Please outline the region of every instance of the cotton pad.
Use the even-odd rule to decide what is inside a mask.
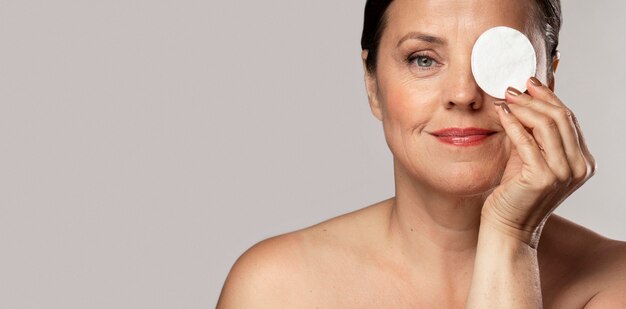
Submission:
[[[524,34],[519,31],[508,27],[500,26],[489,29],[479,36],[473,47],[471,58],[471,68],[476,82],[486,93],[495,98],[504,99],[506,90],[509,86],[513,87],[523,92],[527,90],[526,83],[529,78],[535,75],[536,71],[536,53],[530,41]]]

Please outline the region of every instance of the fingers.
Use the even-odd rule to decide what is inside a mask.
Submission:
[[[597,164],[594,157],[593,156],[590,152],[587,146],[579,124],[574,114],[573,116],[573,120],[578,132],[580,142],[582,151],[583,151],[585,159],[586,159],[587,171],[587,178],[582,180],[582,182],[583,182],[590,177],[594,175],[596,170],[597,170]]]
[[[567,107],[548,87],[543,85],[538,79],[531,77],[527,82],[528,94],[532,97],[555,106],[567,109]]]
[[[528,94],[523,94],[513,89],[507,93],[507,101],[511,103],[510,107],[523,125],[531,129],[539,144],[546,149],[546,161],[557,176],[559,180],[564,181],[571,177],[574,183],[583,182],[593,174],[595,163],[584,142],[582,134],[573,114],[549,88],[541,84],[538,80],[531,78],[528,82]],[[556,140],[560,140],[560,144]]]
[[[543,155],[550,168],[561,182],[568,182],[572,176],[572,172],[569,161],[569,157],[565,152],[564,142],[557,123],[554,119],[544,114],[527,107],[515,104],[510,104],[509,106],[513,113],[519,120],[523,126],[529,128],[540,149],[544,149]],[[582,157],[579,151],[577,157],[573,155],[573,161]]]
[[[507,135],[515,147],[518,154],[523,164],[529,166],[532,171],[538,174],[542,171],[548,171],[550,170],[533,136],[526,130],[524,126],[519,120],[511,111],[505,102],[495,102],[496,108],[502,125]],[[539,185],[543,185],[537,183],[533,184],[531,179],[522,179],[528,186]],[[529,175],[521,175],[525,177]]]
[[[550,104],[545,103],[525,94],[509,94],[510,100],[515,104],[510,104],[510,108],[524,126],[530,129],[534,137],[540,146],[545,150],[544,155],[548,164],[560,182],[566,183],[572,180],[573,170],[572,166],[584,167],[584,160],[578,144],[578,140],[573,122],[569,118],[565,113],[561,113],[562,109]]]
[[[572,112],[554,93],[550,88],[542,84],[539,80],[531,78],[527,81],[529,95],[541,99],[545,99],[546,102],[565,110],[565,114],[569,116],[569,120],[574,127],[578,141],[578,148],[582,153],[582,157],[585,162],[585,166],[586,170],[579,167],[573,171],[574,173],[574,181],[577,182],[581,181],[583,182],[594,174],[597,168],[595,160],[588,148],[584,138],[584,136],[576,117]]]
[[[522,104],[543,113],[551,116],[559,126],[559,129],[564,139],[564,146],[566,146],[566,152],[571,155],[572,150],[580,150],[581,146],[579,134],[574,121],[574,117],[572,111],[564,105],[560,99],[547,87],[543,86],[537,79],[535,82],[528,81],[528,93],[531,95],[524,97],[526,98],[530,97],[530,100],[520,100],[518,103]],[[569,148],[569,146],[573,146],[575,148]],[[524,99],[523,95],[521,99]]]

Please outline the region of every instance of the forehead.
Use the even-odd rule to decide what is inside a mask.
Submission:
[[[450,42],[464,42],[473,43],[480,34],[490,28],[497,26],[506,26],[514,28],[524,33],[528,36],[532,37],[532,0],[394,0],[387,10],[387,23],[382,40],[397,42],[405,34],[412,31],[419,31],[435,36],[444,38]]]

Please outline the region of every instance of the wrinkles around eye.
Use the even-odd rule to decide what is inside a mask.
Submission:
[[[421,53],[412,54],[407,60],[407,64],[410,71],[421,77],[424,76],[429,76],[437,72],[443,65],[443,64],[433,57],[427,54],[420,52]]]

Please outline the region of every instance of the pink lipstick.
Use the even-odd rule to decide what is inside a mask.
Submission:
[[[456,146],[472,146],[481,144],[486,139],[491,135],[497,132],[485,129],[477,128],[446,128],[431,133],[431,135],[435,136],[438,140],[444,143],[449,144]]]

